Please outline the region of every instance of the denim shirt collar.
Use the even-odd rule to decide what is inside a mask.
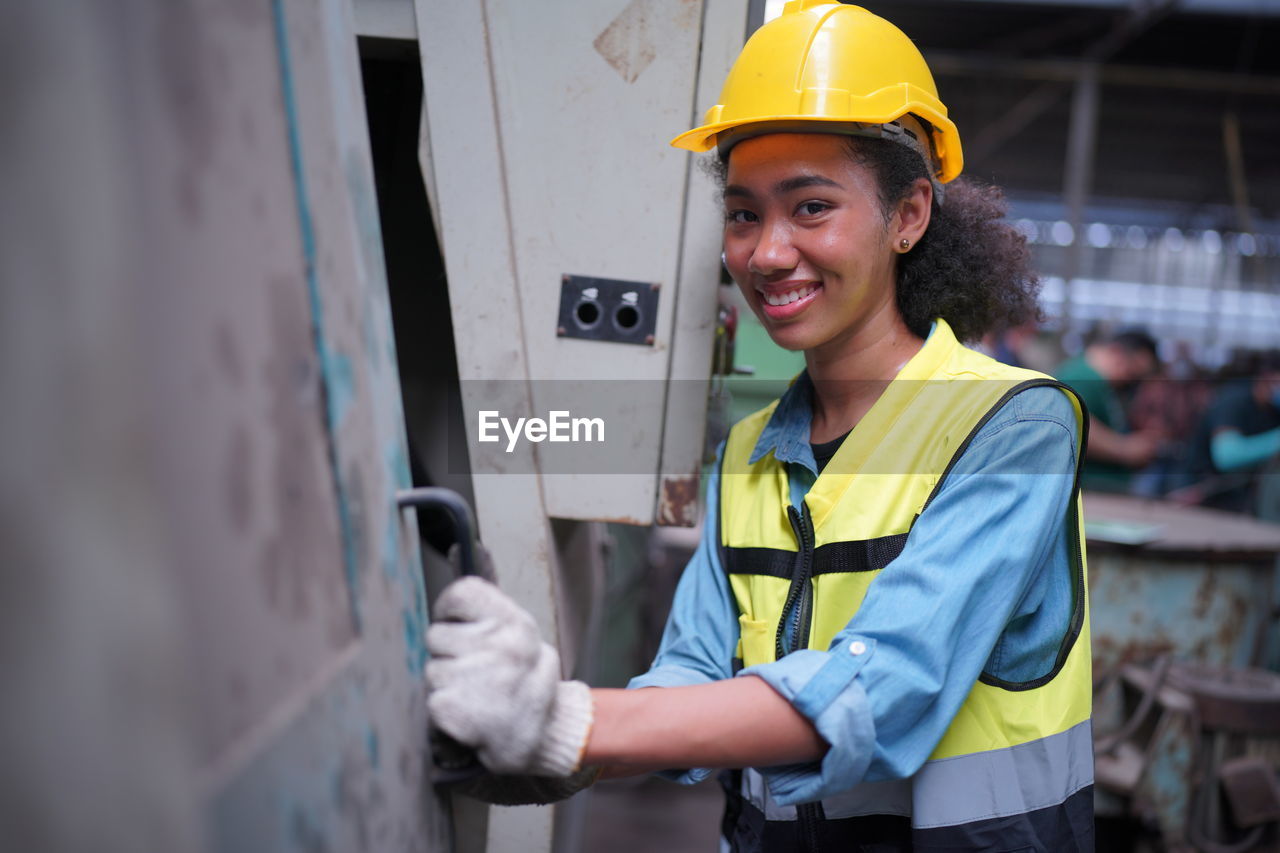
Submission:
[[[806,468],[816,477],[817,465],[809,442],[812,417],[812,397],[813,387],[807,371],[803,369],[780,399],[758,440],[748,461],[752,465],[772,451],[778,461],[785,463],[796,463]]]
[[[818,472],[810,441],[813,385],[806,368],[798,375],[780,399],[758,440],[749,459],[749,464],[754,464],[772,451],[778,462],[800,464],[816,478]],[[934,321],[925,340],[931,339],[938,324]]]

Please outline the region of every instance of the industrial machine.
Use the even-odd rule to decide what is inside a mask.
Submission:
[[[504,588],[528,606],[575,667],[600,556],[595,521],[693,523],[715,317],[719,228],[710,181],[667,143],[712,95],[746,33],[746,0],[560,2],[377,0],[126,3],[12,3],[0,15],[6,45],[3,224],[5,386],[4,547],[3,833],[15,849],[50,851],[551,850],[556,809],[456,808],[432,787],[422,677],[429,586],[441,578],[448,526],[397,506],[399,490],[447,486],[467,496]],[[481,417],[555,420],[561,411],[603,428],[585,462],[552,441],[483,442]]]

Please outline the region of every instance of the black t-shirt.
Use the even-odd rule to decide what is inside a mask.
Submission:
[[[812,451],[817,467],[818,473],[822,473],[826,465],[835,454],[844,440],[848,437],[850,431],[828,442],[818,443],[810,443]]]

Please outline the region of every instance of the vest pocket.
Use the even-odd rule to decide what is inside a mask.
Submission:
[[[745,614],[739,616],[741,646],[743,662],[747,667],[775,660],[776,638],[776,624],[766,621],[749,619]]]

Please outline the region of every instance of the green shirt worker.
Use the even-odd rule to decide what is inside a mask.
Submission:
[[[1088,616],[1075,467],[1088,425],[1079,399],[1050,377],[998,363],[960,343],[1035,315],[1036,282],[1023,238],[1005,223],[998,192],[955,179],[963,167],[960,140],[918,49],[890,23],[857,7],[813,0],[795,0],[748,41],[703,124],[675,139],[678,147],[716,153],[723,183],[725,265],[774,342],[805,355],[807,445],[840,444],[817,476],[778,447],[760,453],[778,403],[736,424],[723,447],[708,540],[723,569],[719,600],[690,600],[684,580],[677,595],[694,647],[701,603],[705,634],[736,638],[703,668],[725,676],[684,685],[601,690],[561,679],[556,653],[539,638],[532,619],[493,585],[471,577],[451,585],[436,604],[427,669],[430,718],[441,730],[475,749],[493,776],[470,790],[492,801],[549,801],[602,777],[691,767],[729,769],[724,849],[732,851],[1087,851],[1093,849]],[[1057,471],[1004,470],[970,477],[972,490],[948,491],[977,434],[1011,409],[1035,422],[1041,404],[1063,408],[1069,427],[1055,427]],[[869,753],[858,757],[825,714],[844,696],[857,717],[876,694],[909,696],[877,717],[862,714],[863,729],[926,718],[939,722],[915,757],[881,781],[866,777],[875,732],[848,735]],[[944,510],[947,492],[988,532],[980,548],[963,542],[937,553],[931,536],[911,536]],[[1046,484],[1055,488],[1031,547],[1012,549],[997,533],[1027,502],[1007,497]],[[1035,631],[1044,608],[1027,592],[1047,572],[1065,603],[1051,632]],[[812,795],[782,793],[784,776],[820,779]],[[1008,667],[1033,658],[1044,666]]]
[[[1083,399],[1091,416],[1090,439],[1082,475],[1084,488],[1123,493],[1128,491],[1133,472],[1142,469],[1156,458],[1163,436],[1158,432],[1130,430],[1122,393],[1141,381],[1152,377],[1158,372],[1160,364],[1155,341],[1144,331],[1126,331],[1089,345],[1082,354],[1063,363],[1055,371],[1056,377],[1073,388]]]

